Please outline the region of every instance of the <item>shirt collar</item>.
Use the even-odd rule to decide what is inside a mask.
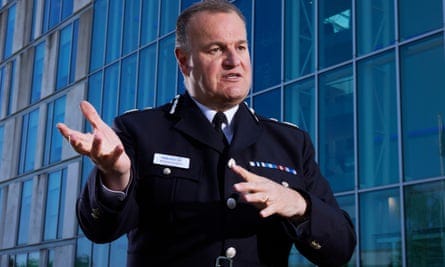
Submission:
[[[205,116],[209,121],[210,122],[212,122],[213,118],[217,111],[215,110],[213,110],[202,104],[192,97],[191,97],[193,101],[194,101]],[[228,125],[231,126],[233,118],[239,107],[239,105],[237,105],[223,112],[227,118]]]

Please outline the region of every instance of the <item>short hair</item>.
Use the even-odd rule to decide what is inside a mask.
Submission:
[[[190,20],[195,14],[206,11],[213,13],[229,13],[233,12],[239,16],[246,25],[245,18],[241,11],[233,4],[225,0],[203,0],[205,1],[195,3],[183,11],[178,17],[176,24],[176,46],[188,50],[189,48],[188,46],[187,29]]]

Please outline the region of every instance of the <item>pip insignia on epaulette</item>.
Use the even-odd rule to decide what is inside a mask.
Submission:
[[[284,121],[281,122],[283,123],[290,126],[297,128],[299,128],[298,125],[295,124],[290,122]]]
[[[128,110],[123,112],[123,114],[128,114],[134,112],[139,111],[139,109],[130,109]]]
[[[180,97],[179,93],[178,96],[177,94],[173,100],[171,108],[169,112],[170,114],[174,114],[176,110],[177,105],[180,98]]]

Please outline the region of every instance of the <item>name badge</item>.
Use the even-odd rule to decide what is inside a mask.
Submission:
[[[190,168],[190,159],[185,157],[178,156],[165,154],[157,153],[155,153],[154,156],[153,163],[156,164],[166,166],[188,169]]]

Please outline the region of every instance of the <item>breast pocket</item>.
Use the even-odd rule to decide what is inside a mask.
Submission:
[[[261,176],[265,177],[278,183],[286,187],[297,189],[305,189],[305,182],[304,177],[299,174],[298,172],[294,174],[290,172],[284,171],[274,168],[251,167],[249,170],[254,173]]]

